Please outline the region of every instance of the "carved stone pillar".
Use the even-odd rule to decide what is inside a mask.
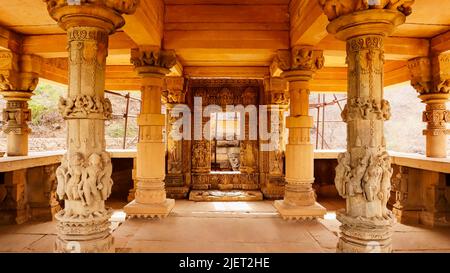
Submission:
[[[284,200],[275,201],[275,206],[284,219],[309,219],[323,217],[326,212],[325,208],[316,202],[316,195],[312,186],[314,179],[314,149],[310,139],[310,131],[313,125],[313,118],[309,114],[309,84],[315,71],[323,67],[324,61],[322,51],[312,49],[311,47],[294,47],[291,52],[283,51],[278,52],[276,59],[280,67],[284,72],[280,75],[289,83],[290,103],[290,115],[286,121],[286,127],[289,128],[289,140],[286,146],[286,183]]]
[[[281,77],[267,77],[264,82],[268,111],[268,132],[271,133],[278,129],[278,134],[274,139],[264,140],[260,140],[261,144],[268,145],[268,149],[260,152],[262,159],[260,165],[262,190],[264,197],[272,199],[283,198],[284,196],[285,181],[284,162],[284,155],[286,142],[284,132],[285,128],[284,115],[287,110],[289,102],[286,83]]]
[[[23,156],[28,154],[28,135],[31,131],[28,126],[27,122],[31,121],[31,112],[28,106],[28,102],[31,98],[32,94],[38,83],[38,71],[40,67],[40,63],[38,57],[30,55],[19,55],[10,51],[0,51],[0,93],[6,101],[6,107],[3,111],[3,131],[7,136],[7,156]]]
[[[136,182],[137,184],[136,173],[136,157],[134,157],[133,160],[132,178],[133,182],[133,186],[129,191],[129,193],[127,197],[127,201],[130,202],[134,200],[135,198]]]
[[[186,198],[190,188],[184,183],[188,180],[189,172],[187,171],[188,159],[189,153],[186,153],[187,140],[179,139],[174,139],[173,133],[181,134],[181,132],[172,132],[179,127],[178,126],[177,121],[181,118],[179,113],[172,114],[174,108],[178,105],[185,104],[185,97],[186,91],[184,88],[184,77],[166,77],[165,81],[166,85],[166,90],[163,97],[164,97],[166,105],[167,143],[167,171],[165,179],[167,196],[171,198]]]
[[[176,57],[174,51],[164,51],[153,48],[141,48],[131,50],[131,61],[134,65],[137,73],[141,78],[141,111],[138,118],[139,132],[139,142],[137,146],[137,171],[136,176],[137,182],[135,196],[135,200],[128,204],[124,209],[129,217],[158,218],[167,216],[173,208],[175,203],[173,199],[166,199],[165,182],[164,184],[165,172],[165,145],[163,139],[163,128],[165,125],[165,115],[161,113],[161,103],[162,89],[165,75],[169,73],[171,67],[175,65],[176,61]]]
[[[105,69],[108,50],[108,36],[117,29],[123,26],[125,22],[121,14],[132,14],[135,10],[139,0],[111,1],[97,1],[93,3],[66,1],[45,0],[51,17],[67,32],[69,57],[68,59],[69,73],[68,93],[67,98],[61,98],[59,108],[68,125],[67,146],[67,152],[63,157],[61,165],[56,171],[58,183],[57,192],[59,198],[64,200],[65,205],[63,210],[57,213],[57,238],[55,246],[55,252],[113,252],[113,238],[110,232],[109,221],[111,210],[105,207],[105,201],[110,195],[113,182],[111,178],[112,170],[110,155],[105,150],[104,127],[104,121],[112,117],[112,106],[109,100],[104,98]]]
[[[420,214],[424,209],[422,197],[424,191],[422,187],[422,179],[421,170],[398,165],[394,170],[394,175],[392,178],[392,188],[395,193],[395,202],[393,205],[393,212],[400,223],[407,224],[419,224],[420,220]]]
[[[410,60],[408,66],[411,76],[411,84],[417,91],[422,102],[426,104],[426,109],[423,113],[423,121],[427,123],[427,129],[422,132],[426,137],[426,156],[429,157],[443,158],[447,157],[447,147],[448,137],[450,130],[446,129],[446,123],[450,121],[450,114],[446,107],[446,103],[450,96],[450,53],[445,53],[435,56],[430,59],[426,57],[421,57]]]
[[[347,104],[342,113],[343,120],[347,123],[347,152],[339,155],[335,181],[336,187],[340,195],[346,199],[346,209],[337,212],[337,219],[342,223],[340,236],[337,248],[337,252],[392,252],[391,242],[392,226],[395,222],[395,218],[386,206],[390,196],[392,171],[390,158],[386,150],[383,128],[384,121],[390,119],[390,110],[389,103],[383,99],[383,75],[384,55],[383,44],[384,40],[396,27],[405,21],[405,16],[411,12],[411,8],[403,3],[411,1],[398,1],[394,4],[389,1],[382,1],[378,3],[388,3],[376,5],[367,2],[345,8],[346,1],[336,1],[324,0],[320,2],[330,22],[327,28],[328,32],[335,35],[338,39],[346,41],[347,47],[348,81],[348,95]]]
[[[30,216],[30,207],[28,203],[27,192],[27,169],[14,170],[16,171],[6,172],[4,175],[4,184],[0,185],[0,224],[20,224],[24,223],[29,220]]]

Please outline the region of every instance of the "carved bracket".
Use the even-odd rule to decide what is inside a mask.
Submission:
[[[60,112],[65,119],[77,118],[82,119],[112,119],[112,104],[108,98],[104,98],[97,96],[82,95],[78,95],[65,99],[60,96],[59,107]]]
[[[373,1],[363,0],[318,0],[320,5],[327,16],[329,21],[331,21],[341,16],[350,14],[355,12],[367,10],[372,9],[380,9],[397,10],[407,16],[413,12],[411,7],[415,0],[377,0]]]
[[[390,110],[391,110],[390,105],[388,101],[384,99],[380,101],[373,98],[361,98],[357,98],[349,99],[342,112],[341,116],[344,122],[358,119],[371,120],[381,120],[385,121],[390,119],[391,115]]]

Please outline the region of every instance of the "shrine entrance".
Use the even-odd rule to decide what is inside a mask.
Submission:
[[[256,79],[188,79],[185,84],[185,105],[191,109],[191,115],[192,127],[190,140],[174,140],[168,131],[168,149],[166,182],[168,197],[178,197],[181,192],[192,201],[249,201],[264,200],[262,189],[266,184],[268,168],[268,152],[261,151],[260,124],[260,105],[265,105],[264,81]],[[277,166],[282,166],[282,152],[274,161],[278,161]],[[175,122],[168,112],[169,120],[168,128],[172,128],[170,121]],[[178,168],[169,168],[176,165]],[[175,154],[180,156],[171,156]]]

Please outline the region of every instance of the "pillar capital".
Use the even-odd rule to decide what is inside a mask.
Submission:
[[[130,61],[135,67],[135,69],[138,75],[143,78],[153,77],[154,78],[162,78],[169,73],[171,68],[176,64],[176,56],[175,51],[171,50],[162,50],[156,47],[141,47],[132,49],[131,50],[131,57]]]
[[[434,92],[442,94],[450,94],[450,52],[446,52],[448,53],[444,53],[436,55],[432,58],[431,64],[432,62],[432,77],[434,85]]]
[[[278,50],[271,68],[273,70],[275,66],[284,72],[281,73],[281,76],[290,82],[300,80],[310,80],[315,71],[322,68],[324,64],[323,50],[317,50],[310,46],[294,46],[290,51],[286,50]]]
[[[400,12],[406,16],[412,13],[412,9],[411,6],[414,2],[414,0],[376,0],[372,1],[362,0],[319,0],[319,4],[322,8],[329,21],[332,21],[340,17],[362,11],[370,10],[387,10],[396,11]]]
[[[186,91],[184,88],[184,77],[167,77],[164,79],[165,87],[166,91],[163,92],[163,95],[164,103],[175,104],[185,103],[185,97]]]
[[[134,13],[139,3],[139,0],[43,0],[47,5],[47,9],[50,15],[63,29],[67,30],[73,27],[97,27],[102,28],[110,33],[121,27],[125,24],[125,21],[121,15]]]
[[[7,152],[8,156],[12,156],[27,155],[28,151],[28,135],[31,131],[28,126],[27,122],[31,121],[31,112],[27,103],[30,99],[38,83],[39,78],[40,62],[39,57],[32,55],[20,55],[8,50],[4,50],[0,52],[0,93],[7,102],[4,110],[3,108],[3,130],[8,139]]]
[[[376,0],[372,1],[362,0],[319,0],[319,4],[322,8],[330,23],[327,27],[327,31],[332,34],[335,34],[337,38],[345,41],[353,37],[370,34],[376,34],[386,36],[390,35],[394,31],[395,27],[404,23],[408,15],[412,13],[412,5],[415,0]]]
[[[0,53],[0,91],[19,91],[32,92],[36,88],[39,79],[40,65],[40,57],[33,55],[20,55],[8,50],[2,50]]]
[[[426,109],[423,113],[422,120],[427,123],[427,128],[422,132],[426,137],[426,155],[430,157],[446,157],[447,153],[447,140],[450,130],[446,129],[446,123],[450,122],[450,114],[446,107],[446,103],[450,96],[450,53],[442,53],[444,54],[435,55],[430,58],[426,57],[420,57],[409,60],[408,64],[411,80],[411,84],[419,94],[419,98],[426,104]]]
[[[420,94],[424,94],[431,93],[433,90],[432,78],[431,73],[431,60],[427,57],[420,57],[409,60],[407,65],[410,73],[411,84],[416,90]]]

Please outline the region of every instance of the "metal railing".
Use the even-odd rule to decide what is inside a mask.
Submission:
[[[319,136],[321,140],[321,149],[324,149],[324,147],[331,148],[325,140],[325,122],[343,122],[343,120],[336,121],[332,120],[325,120],[325,108],[328,106],[337,105],[342,113],[343,108],[340,102],[348,100],[346,98],[338,99],[336,94],[332,94],[334,99],[326,103],[326,94],[318,94],[318,103],[309,103],[309,108],[317,109],[316,120],[316,141],[315,148],[318,149],[319,147]],[[322,110],[322,121],[320,121],[320,110]],[[322,101],[321,99],[322,96]]]
[[[126,99],[126,106],[125,113],[121,114],[114,114],[113,112],[113,117],[124,118],[124,132],[122,148],[126,149],[127,142],[128,120],[130,118],[136,118],[139,116],[135,115],[130,115],[129,112],[130,100],[139,101],[137,102],[141,103],[141,99],[135,98],[131,96],[130,97],[130,92],[124,95],[119,93],[107,90],[105,90],[105,93],[121,97]],[[134,137],[133,140],[134,141],[137,137]]]

